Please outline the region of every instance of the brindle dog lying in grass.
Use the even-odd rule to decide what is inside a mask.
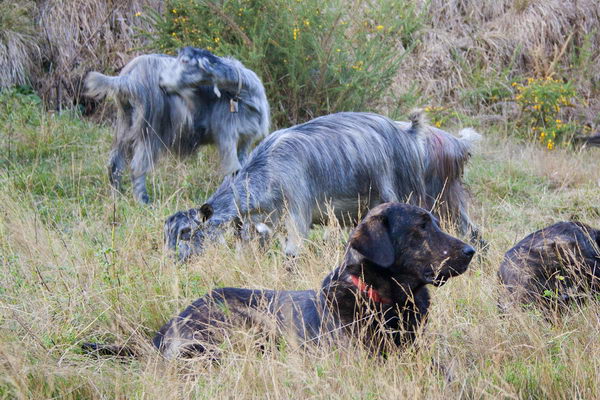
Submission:
[[[414,342],[416,332],[425,320],[430,302],[427,285],[441,286],[450,278],[464,273],[475,252],[472,247],[442,231],[436,219],[428,212],[416,206],[397,203],[386,203],[372,209],[351,235],[343,264],[331,272],[325,279],[320,290],[286,291],[228,288],[214,290],[197,300],[160,329],[152,342],[166,358],[189,357],[204,354],[213,358],[218,356],[217,348],[234,329],[248,329],[269,330],[279,335],[290,333],[301,343],[346,342],[357,337],[373,352],[382,352],[387,344],[398,346]],[[89,343],[84,345],[84,350],[99,354],[132,355],[133,351],[124,347]]]
[[[505,308],[512,304],[533,304],[545,307],[561,306],[584,299],[589,292],[600,290],[600,232],[583,223],[575,222],[559,222],[529,235],[507,252],[499,270],[499,279],[509,292],[508,302],[501,300],[501,308]]]

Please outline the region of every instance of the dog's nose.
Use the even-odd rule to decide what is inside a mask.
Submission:
[[[475,254],[475,249],[471,246],[468,245],[464,247],[463,250],[462,249],[464,255],[470,258]]]

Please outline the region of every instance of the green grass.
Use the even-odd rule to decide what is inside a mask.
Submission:
[[[111,127],[94,124],[73,113],[55,114],[44,112],[35,95],[4,91],[0,95],[0,310],[0,398],[265,398],[345,398],[368,399],[391,398],[600,398],[600,331],[598,299],[551,324],[535,311],[523,310],[503,319],[495,306],[500,292],[495,275],[503,253],[525,234],[558,220],[575,218],[599,227],[600,172],[595,168],[598,152],[548,151],[534,145],[502,138],[512,127],[507,125],[483,132],[486,136],[468,167],[465,177],[473,196],[471,214],[492,246],[473,262],[469,272],[440,288],[432,288],[433,300],[429,324],[419,338],[417,347],[393,354],[386,361],[368,357],[363,350],[309,349],[304,353],[281,341],[263,355],[244,343],[224,346],[225,357],[220,365],[196,361],[163,361],[148,344],[155,330],[193,300],[215,286],[234,286],[291,289],[317,288],[326,273],[340,262],[347,233],[333,226],[315,229],[297,262],[298,273],[290,273],[276,241],[264,252],[253,242],[238,250],[235,241],[209,248],[206,254],[186,264],[176,264],[162,246],[162,223],[172,212],[200,204],[218,184],[215,152],[209,148],[183,163],[167,157],[148,180],[153,203],[150,207],[134,203],[128,186],[123,197],[112,199],[105,164],[111,140]],[[129,362],[85,357],[78,348],[83,341],[129,342],[141,349],[142,358]],[[449,382],[431,366],[432,357],[444,366],[454,378]]]

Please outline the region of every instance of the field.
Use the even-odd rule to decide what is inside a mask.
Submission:
[[[404,119],[413,105],[425,107],[431,123],[453,132],[471,125],[483,135],[464,174],[471,196],[470,214],[490,245],[473,260],[467,273],[432,291],[432,306],[428,324],[418,338],[416,346],[383,358],[370,356],[362,349],[297,349],[282,340],[260,353],[243,331],[236,341],[223,345],[224,358],[217,364],[205,360],[166,361],[150,346],[150,338],[162,324],[208,290],[224,286],[283,289],[318,288],[326,274],[340,262],[349,232],[334,223],[313,229],[292,269],[276,239],[266,250],[253,243],[240,244],[230,237],[227,244],[214,245],[188,263],[178,263],[163,246],[163,221],[174,212],[200,205],[219,184],[216,150],[207,146],[196,156],[182,162],[167,156],[148,180],[151,206],[134,203],[128,183],[124,195],[114,199],[109,189],[106,164],[112,134],[110,118],[82,116],[81,107],[73,107],[78,79],[65,76],[73,68],[66,62],[36,83],[22,75],[37,60],[25,58],[16,75],[0,71],[0,371],[0,398],[41,399],[133,398],[156,399],[207,398],[313,398],[380,399],[417,398],[600,399],[600,296],[549,320],[536,311],[523,309],[501,316],[496,303],[501,293],[496,274],[504,253],[526,234],[560,220],[578,220],[600,228],[600,150],[568,146],[568,135],[589,131],[598,124],[600,10],[593,0],[581,0],[569,9],[559,1],[512,0],[445,2],[436,0],[408,2],[432,4],[429,13],[421,14],[402,69],[390,82],[392,90],[377,103],[364,106]],[[70,0],[61,0],[62,8],[46,13],[49,39],[87,59],[67,58],[72,64],[110,70],[129,58],[126,48],[143,45],[120,32],[111,44],[106,33],[104,42],[74,37],[64,19],[104,10],[96,0],[86,0],[80,15]],[[142,355],[136,360],[96,359],[82,354],[80,344],[87,341],[132,344]],[[118,15],[148,29],[148,20],[136,20],[134,11],[146,4],[155,7],[162,2],[130,0]],[[578,101],[555,115],[551,111],[563,101],[559,95],[570,90],[578,93]],[[542,100],[527,104],[528,86],[537,95],[554,102],[547,112]],[[53,97],[56,74],[65,77],[63,99]],[[461,42],[460,30],[477,33],[467,45]],[[277,104],[278,126],[283,124],[288,110]],[[297,109],[293,118],[327,111]],[[541,133],[537,114],[552,118]],[[95,25],[78,22],[91,32],[105,32]],[[450,49],[469,47],[463,59]],[[36,40],[20,50],[43,46],[44,40]],[[3,19],[0,15],[0,45],[4,39]],[[524,49],[522,58],[513,58],[515,48]],[[31,83],[37,93],[22,84]],[[511,25],[515,15],[524,16]]]
[[[6,398],[174,398],[191,397],[350,398],[455,397],[596,398],[600,396],[600,301],[593,301],[551,324],[533,310],[502,317],[495,306],[499,293],[496,272],[503,253],[525,234],[558,220],[578,219],[600,227],[599,193],[600,173],[595,167],[597,152],[557,150],[550,152],[534,144],[513,143],[499,132],[485,133],[465,175],[473,197],[471,212],[491,246],[474,261],[468,273],[433,291],[433,307],[429,324],[420,337],[418,349],[394,354],[386,361],[368,356],[358,348],[355,352],[287,351],[284,346],[262,355],[249,346],[230,346],[221,365],[199,362],[166,362],[151,349],[148,339],[161,324],[207,290],[225,285],[285,289],[315,288],[340,259],[347,233],[334,225],[313,231],[294,273],[286,271],[286,261],[276,243],[266,252],[254,244],[217,246],[187,264],[177,264],[162,247],[162,222],[172,212],[199,204],[219,181],[209,166],[217,162],[211,148],[185,164],[169,160],[151,176],[151,194],[156,200],[150,208],[135,204],[128,193],[115,201],[111,198],[104,166],[111,135],[109,128],[90,123],[74,115],[45,113],[33,95],[6,95],[3,124],[11,126],[10,146],[5,142],[0,197],[2,201],[1,244],[2,254],[0,351],[2,355],[0,394]],[[91,340],[131,343],[142,348],[143,358],[130,362],[92,359],[80,354],[79,343]],[[451,381],[430,366],[432,357],[450,371]]]

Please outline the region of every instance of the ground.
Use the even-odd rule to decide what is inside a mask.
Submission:
[[[511,139],[512,126],[505,122],[476,126],[484,136],[467,168],[465,179],[473,196],[470,211],[491,247],[476,257],[467,273],[433,291],[430,319],[415,348],[383,358],[369,357],[359,348],[353,352],[315,349],[300,353],[279,342],[263,354],[250,345],[224,345],[225,357],[220,364],[162,360],[150,346],[151,335],[169,318],[211,288],[226,286],[284,289],[317,288],[326,274],[339,263],[348,232],[333,225],[313,230],[303,252],[296,263],[296,272],[290,272],[277,242],[264,252],[255,244],[241,246],[234,241],[208,249],[206,255],[179,265],[162,246],[162,223],[173,212],[200,204],[218,184],[216,153],[210,148],[183,162],[167,157],[148,181],[153,204],[145,207],[134,202],[128,186],[123,197],[111,198],[105,165],[111,138],[110,126],[93,123],[75,113],[54,114],[43,111],[35,96],[4,94],[0,116],[0,269],[0,398],[153,398],[160,399],[199,398],[459,398],[600,398],[600,299],[594,299],[551,323],[533,310],[519,310],[508,316],[501,316],[496,306],[500,292],[496,275],[503,253],[528,233],[560,220],[576,219],[600,228],[600,173],[597,150],[548,150],[536,144]],[[130,362],[88,358],[78,350],[82,341],[130,343],[141,349],[142,358]]]

